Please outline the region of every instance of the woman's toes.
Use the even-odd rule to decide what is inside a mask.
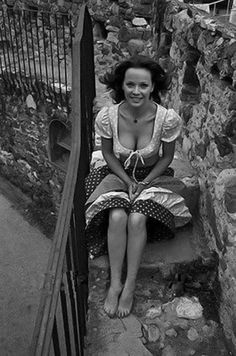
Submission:
[[[131,308],[127,309],[123,309],[121,308],[117,310],[117,316],[120,318],[124,318],[128,316],[130,314]]]
[[[118,306],[118,300],[120,292],[120,288],[119,290],[116,290],[111,287],[110,287],[108,291],[107,296],[105,300],[104,306],[104,310],[109,317],[114,317],[115,313],[116,314]]]
[[[117,309],[117,313],[116,313],[118,317],[122,318],[127,317],[130,313],[132,308],[133,302],[133,292],[129,292],[124,290],[123,291],[119,300],[118,308]]]

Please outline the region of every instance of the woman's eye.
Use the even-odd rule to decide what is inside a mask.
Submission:
[[[142,84],[141,85],[142,88],[147,88],[148,86],[148,84],[144,84],[146,83]]]

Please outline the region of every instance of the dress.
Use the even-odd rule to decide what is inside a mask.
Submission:
[[[98,168],[92,168],[90,173],[86,179],[85,185],[86,191],[86,234],[90,257],[95,257],[107,253],[107,233],[109,210],[111,208],[123,208],[129,213],[134,212],[138,212],[147,216],[147,233],[148,241],[160,239],[166,239],[174,237],[175,227],[183,226],[191,219],[191,215],[185,201],[186,188],[184,183],[173,177],[174,173],[170,167],[165,171],[163,175],[153,180],[131,204],[128,195],[128,189],[126,185],[119,177],[112,173],[108,166],[105,165]],[[148,145],[142,149],[134,151],[122,146],[119,141],[117,125],[118,121],[118,112],[120,103],[112,106],[102,108],[98,114],[95,121],[95,129],[97,134],[106,138],[113,138],[113,150],[116,157],[125,156],[124,168],[128,175],[137,181],[141,181],[145,179],[153,167],[136,167],[139,161],[144,164],[144,159],[159,154],[162,142],[170,142],[176,139],[180,135],[182,124],[182,120],[173,109],[167,109],[157,104],[156,114],[152,138]]]

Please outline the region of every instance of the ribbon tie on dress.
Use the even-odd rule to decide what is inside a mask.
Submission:
[[[139,151],[132,151],[126,160],[125,160],[124,164],[124,168],[126,169],[130,166],[132,157],[135,156],[136,156],[136,158],[134,166],[132,172],[132,176],[135,182],[138,183],[138,182],[135,176],[135,171],[137,167],[137,166],[139,159],[144,166],[145,164],[144,160],[143,158]]]

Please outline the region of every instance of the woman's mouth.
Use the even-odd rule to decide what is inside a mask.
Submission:
[[[143,98],[139,97],[132,97],[130,98],[134,101],[138,101],[137,102],[141,100]]]

